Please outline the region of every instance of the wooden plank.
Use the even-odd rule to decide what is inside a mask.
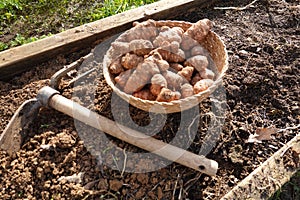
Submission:
[[[300,134],[298,134],[274,154],[259,167],[257,168],[249,175],[244,179],[221,199],[222,200],[247,199],[267,199],[279,189],[284,184],[290,180],[291,176],[299,170],[299,163],[300,156],[290,157],[288,161],[286,161],[285,154],[294,147],[300,147]],[[293,168],[287,167],[288,163],[292,160],[297,166],[298,163],[298,167]]]
[[[59,54],[65,54],[89,47],[93,48],[95,44],[100,40],[121,32],[131,27],[133,21],[138,21],[145,20],[150,18],[158,20],[161,19],[170,19],[181,14],[194,7],[203,7],[211,4],[216,1],[206,0],[163,0],[134,9],[109,17],[90,23],[67,30],[63,32],[35,42],[27,44],[4,51],[0,53],[0,80],[7,80],[15,75],[27,70],[31,67],[39,63],[50,59]]]

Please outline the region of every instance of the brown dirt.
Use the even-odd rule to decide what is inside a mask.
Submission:
[[[219,162],[219,169],[216,177],[210,177],[174,163],[157,171],[146,173],[122,172],[123,163],[119,163],[125,156],[123,149],[136,152],[141,151],[127,144],[109,137],[118,147],[114,148],[108,144],[99,142],[103,134],[92,134],[97,132],[56,111],[49,109],[42,109],[37,120],[27,131],[29,136],[18,153],[10,158],[5,151],[0,151],[0,193],[1,199],[110,199],[219,199],[281,147],[296,135],[299,129],[274,134],[274,139],[257,144],[250,144],[244,142],[257,128],[273,126],[280,128],[292,127],[299,124],[300,118],[299,98],[300,94],[299,63],[300,46],[299,31],[299,1],[291,1],[263,0],[244,10],[216,10],[211,7],[200,10],[196,9],[175,19],[194,22],[203,18],[209,18],[215,23],[214,31],[220,35],[227,46],[230,66],[224,78],[224,85],[227,97],[227,111],[222,133],[215,148],[207,156]],[[0,88],[1,102],[0,114],[1,118],[0,128],[2,132],[14,112],[25,100],[32,98],[43,85],[47,85],[52,74],[66,64],[74,61],[89,52],[89,49],[71,55],[61,56],[46,63],[38,64],[35,68],[8,82],[1,82]],[[87,93],[87,89],[83,87],[72,88],[61,85],[60,90],[65,97],[72,98],[73,93],[86,95],[84,99],[73,99],[109,118],[113,118],[111,111],[111,91],[105,82],[102,73],[98,71],[89,75],[90,80],[99,77],[87,87],[97,84],[97,91],[93,94]],[[189,150],[198,153],[211,118],[206,114],[211,110],[209,98],[199,105],[201,109],[199,120],[202,126],[198,130],[197,135]],[[168,142],[174,137],[182,114],[176,113],[167,116],[167,123],[155,137]],[[137,157],[126,162],[126,169],[146,168],[164,161],[158,157],[141,159]],[[144,126],[149,123],[150,117],[142,111],[130,106],[130,114],[136,123]],[[226,3],[219,3],[215,6],[243,6],[252,1],[231,1]],[[83,172],[82,176],[78,176],[75,182],[69,182],[62,178]],[[294,168],[298,167],[291,156],[287,167]],[[109,169],[108,165],[117,165],[121,171]],[[93,156],[89,153],[101,151],[101,155]],[[128,121],[122,117],[124,110],[120,110],[120,120]],[[149,133],[157,127],[148,127]],[[84,137],[88,134],[98,138]],[[96,141],[97,145],[90,147]]]

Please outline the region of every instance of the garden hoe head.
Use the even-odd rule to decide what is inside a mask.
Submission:
[[[40,106],[41,106],[40,102],[36,99],[31,99],[26,101],[16,110],[16,111],[12,118],[3,132],[0,137],[0,148],[7,151],[9,155],[11,155],[15,152],[16,152],[20,149],[23,142],[26,137],[25,131],[31,124],[33,122],[39,111]]]

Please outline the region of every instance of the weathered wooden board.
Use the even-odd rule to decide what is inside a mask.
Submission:
[[[274,193],[284,184],[290,180],[291,176],[299,170],[299,168],[292,168],[288,167],[288,162],[295,162],[295,164],[299,166],[300,155],[296,153],[295,157],[289,157],[288,161],[286,160],[285,155],[288,151],[300,146],[300,134],[296,136],[286,144],[261,165],[257,168],[249,175],[244,179],[228,193],[221,199],[224,200],[247,199],[268,199]]]
[[[59,54],[65,54],[70,53],[82,48],[91,47],[100,40],[126,30],[131,27],[133,21],[138,21],[145,20],[150,18],[158,20],[159,19],[170,19],[185,12],[189,9],[195,7],[202,7],[213,4],[214,0],[162,0],[155,3],[147,5],[116,15],[90,23],[74,28],[67,30],[63,32],[41,40],[14,48],[1,52],[0,53],[0,80],[8,80],[13,76],[27,70],[29,68],[43,61],[48,60]]]

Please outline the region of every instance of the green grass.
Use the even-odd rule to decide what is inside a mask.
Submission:
[[[157,1],[157,0],[91,0],[87,1],[81,0],[0,0],[0,51],[13,47],[31,42],[45,37],[54,34],[61,32],[67,29],[107,17],[134,8]]]

